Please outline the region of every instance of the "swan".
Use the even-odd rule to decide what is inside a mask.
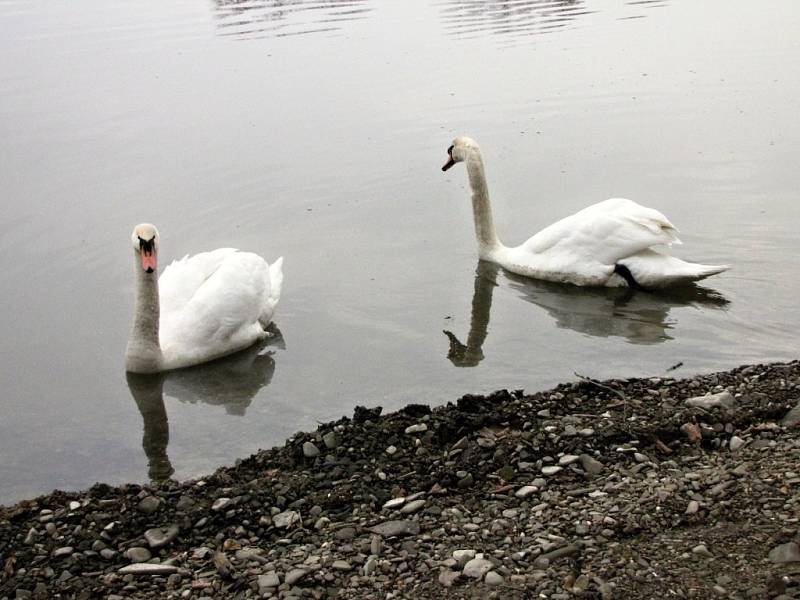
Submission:
[[[229,248],[222,248],[173,261],[158,279],[157,258],[160,237],[155,226],[145,223],[135,226],[131,237],[135,258],[136,297],[133,323],[125,354],[126,371],[136,373],[153,373],[191,366],[237,352],[268,336],[266,329],[271,320],[280,296],[283,281],[282,256],[271,265],[258,255]]]
[[[448,158],[441,170],[445,171],[458,162],[465,162],[472,194],[473,216],[480,258],[499,265],[512,273],[533,278],[579,285],[615,287],[627,285],[633,288],[652,289],[687,284],[727,270],[728,265],[706,265],[687,262],[659,251],[654,246],[680,244],[676,229],[664,215],[657,211],[626,199],[614,198],[594,204],[545,228],[519,246],[507,247],[500,242],[494,224],[482,157],[477,143],[468,137],[461,136],[454,139],[448,150]]]

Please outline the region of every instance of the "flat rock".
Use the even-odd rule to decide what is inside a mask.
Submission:
[[[485,575],[484,582],[489,586],[494,586],[503,585],[504,579],[500,574],[495,571],[490,571]]]
[[[451,570],[447,569],[442,571],[439,575],[438,580],[441,585],[445,587],[452,587],[457,580],[461,577],[461,573]]]
[[[150,514],[159,509],[160,503],[159,499],[153,496],[147,496],[140,501],[137,505],[137,510],[145,514]]]
[[[383,537],[408,536],[419,534],[420,528],[419,524],[415,521],[403,520],[389,520],[366,529]]]
[[[515,496],[522,499],[526,498],[537,492],[538,488],[535,486],[527,485],[522,487],[515,491]]]
[[[691,407],[697,407],[708,410],[715,408],[721,408],[730,410],[735,407],[736,401],[734,397],[728,390],[715,394],[709,394],[702,396],[693,397],[685,400],[684,405]]]
[[[781,421],[781,426],[787,428],[791,428],[795,427],[800,426],[800,403],[797,404],[785,414]]]
[[[269,572],[258,576],[258,581],[257,581],[260,593],[264,593],[265,588],[277,588],[280,584],[280,580],[278,575],[274,570]]]
[[[314,443],[309,441],[305,441],[302,446],[302,450],[305,457],[309,458],[313,458],[319,456],[320,451]]]
[[[285,576],[284,580],[287,585],[293,585],[299,581],[308,574],[308,570],[300,568],[294,568],[289,571]]]
[[[771,562],[779,564],[793,562],[800,562],[800,548],[796,542],[789,542],[775,547],[770,551],[768,557]]]
[[[151,559],[152,555],[150,551],[146,548],[142,547],[131,547],[125,551],[125,555],[131,562],[136,563],[143,563]]]
[[[603,463],[598,460],[587,454],[583,454],[579,457],[582,468],[588,473],[592,475],[597,475],[603,471],[604,467]]]
[[[170,575],[178,571],[178,567],[173,565],[142,563],[137,563],[120,568],[117,572],[122,575],[131,574],[135,576],[156,575]]]
[[[418,499],[410,502],[403,507],[400,512],[404,514],[412,514],[417,512],[424,507],[426,502],[422,499]]]

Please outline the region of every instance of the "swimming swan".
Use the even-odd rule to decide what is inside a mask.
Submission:
[[[650,289],[687,284],[724,271],[730,267],[690,263],[656,250],[652,246],[680,244],[676,229],[661,213],[626,199],[614,198],[590,206],[547,227],[517,247],[505,247],[496,235],[480,149],[475,141],[467,137],[457,137],[448,150],[448,160],[442,168],[444,172],[458,162],[465,162],[472,194],[473,213],[480,258],[497,264],[513,273],[534,278],[586,286],[625,286]]]
[[[280,296],[283,278],[281,256],[271,266],[258,255],[226,248],[201,253],[172,262],[158,279],[157,258],[160,234],[152,224],[140,224],[135,227],[132,234],[135,262],[136,295],[134,319],[125,354],[126,370],[135,373],[152,373],[190,366],[228,355],[248,347],[267,336],[266,328],[271,320]]]

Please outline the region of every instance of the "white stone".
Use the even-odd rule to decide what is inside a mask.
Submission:
[[[521,499],[526,498],[538,491],[538,487],[530,485],[526,485],[516,490],[515,495],[516,497]]]
[[[477,579],[482,579],[486,573],[490,571],[495,566],[492,562],[486,559],[484,559],[482,554],[480,554],[466,563],[462,572],[463,576],[471,577]]]

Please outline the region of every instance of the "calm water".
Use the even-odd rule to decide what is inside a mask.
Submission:
[[[409,402],[444,403],[465,394],[507,387],[534,391],[581,374],[596,377],[665,375],[686,375],[755,362],[796,358],[800,332],[798,257],[800,110],[800,10],[793,0],[762,3],[726,0],[608,1],[240,1],[2,0],[0,4],[0,251],[4,257],[0,421],[0,502],[96,482],[147,481],[148,474],[193,477],[365,404],[395,409]],[[126,378],[122,360],[134,299],[129,235],[134,223],[154,221],[162,233],[162,260],[231,244],[273,258],[284,254],[286,281],[271,345],[214,365],[152,379]],[[628,197],[661,209],[682,230],[682,258],[735,265],[732,271],[706,281],[704,288],[666,295],[582,289],[522,280],[477,262],[464,168],[440,172],[450,140],[465,132],[482,143],[501,238],[514,245],[561,216],[613,195]]]

